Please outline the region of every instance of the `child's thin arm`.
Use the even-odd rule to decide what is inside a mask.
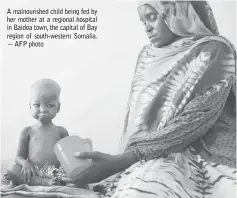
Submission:
[[[24,181],[29,183],[32,177],[34,179],[36,174],[35,171],[33,164],[27,160],[28,156],[29,138],[30,127],[27,127],[23,129],[20,135],[18,148],[16,157],[15,161],[17,166],[18,165],[21,169],[20,172],[16,174],[13,174],[13,176],[15,175],[16,177],[21,176],[21,177]]]
[[[18,147],[16,158],[15,160],[16,164],[22,167],[26,160],[27,160],[28,156],[28,152],[29,138],[29,127],[27,127],[23,129],[20,135]]]

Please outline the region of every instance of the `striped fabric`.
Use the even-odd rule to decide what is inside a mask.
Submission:
[[[197,155],[196,151],[191,148],[187,148],[183,153],[174,153],[169,155],[165,158],[156,159],[147,161],[141,161],[133,165],[117,178],[114,181],[107,189],[107,192],[105,198],[179,198],[236,198],[236,170],[220,164],[206,162],[201,156]]]

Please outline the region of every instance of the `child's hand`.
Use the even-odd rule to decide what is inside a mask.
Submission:
[[[60,181],[58,177],[55,177],[53,178],[48,181],[48,185],[50,186],[55,185],[59,185],[60,183]]]
[[[25,161],[22,167],[21,173],[22,179],[23,177],[24,182],[30,182],[31,177],[32,178],[35,179],[35,176],[36,174],[34,166],[28,161]]]

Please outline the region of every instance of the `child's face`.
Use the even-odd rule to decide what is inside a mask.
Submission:
[[[46,123],[54,118],[59,111],[60,107],[60,104],[58,100],[57,94],[55,94],[39,91],[35,91],[34,94],[31,95],[30,108],[31,113],[34,118],[42,122],[42,123]]]

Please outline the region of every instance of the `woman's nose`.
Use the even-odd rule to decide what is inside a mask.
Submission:
[[[146,33],[147,32],[153,31],[151,30],[153,29],[151,25],[147,23],[145,26]]]

